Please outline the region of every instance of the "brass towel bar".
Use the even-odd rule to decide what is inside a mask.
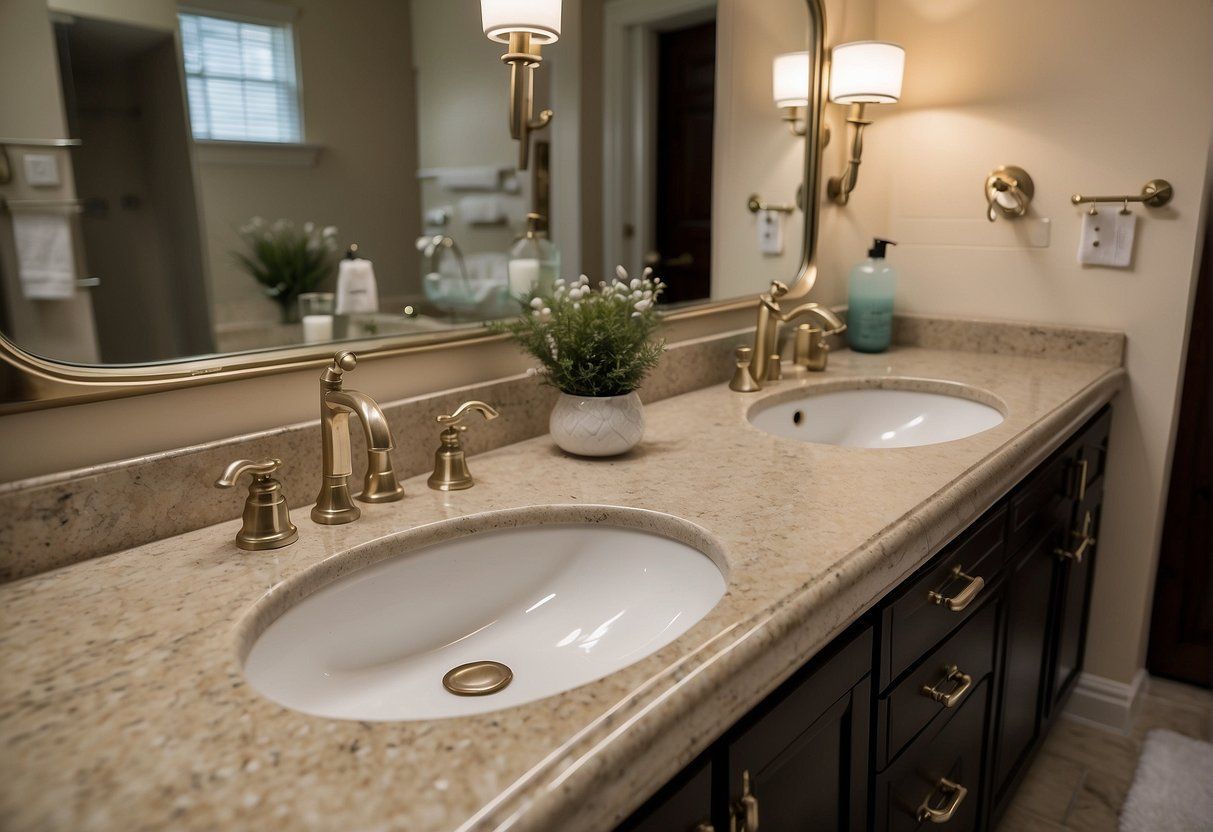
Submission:
[[[1148,207],[1162,207],[1169,203],[1173,196],[1173,186],[1165,179],[1152,179],[1144,185],[1139,195],[1085,196],[1077,193],[1071,196],[1071,202],[1076,205],[1086,203],[1122,203],[1137,202],[1142,203]]]

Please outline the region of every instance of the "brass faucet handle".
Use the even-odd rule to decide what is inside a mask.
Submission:
[[[772,280],[769,292],[773,299],[778,299],[786,295],[790,290],[786,283],[776,280]]]
[[[252,474],[256,480],[265,480],[282,466],[282,460],[278,458],[270,458],[261,462],[245,459],[234,460],[215,483],[215,487],[222,488],[230,488],[236,485],[240,477],[247,473]]]
[[[253,551],[275,549],[292,544],[298,539],[298,529],[290,520],[287,500],[282,492],[281,484],[272,476],[282,464],[281,459],[272,458],[259,462],[246,459],[239,459],[232,462],[214,485],[220,488],[233,488],[244,474],[251,474],[253,478],[250,484],[242,516],[243,524],[235,539],[236,545],[241,549]]]
[[[753,349],[747,346],[742,345],[735,348],[735,372],[729,384],[730,389],[736,392],[756,392],[761,390],[761,385],[752,378],[750,370],[753,354]]]
[[[321,377],[322,382],[332,385],[340,386],[344,372],[352,371],[357,366],[357,357],[355,353],[348,350],[343,350],[335,353],[332,364],[327,367]]]
[[[461,443],[461,434],[468,427],[460,423],[472,412],[479,412],[488,422],[500,416],[498,411],[488,404],[478,401],[470,401],[463,404],[451,414],[436,416],[436,421],[445,427],[440,436],[440,445],[435,454],[434,470],[427,483],[431,489],[442,491],[463,490],[474,486],[474,480],[467,465],[465,453]]]
[[[440,424],[452,428],[467,429],[461,424],[471,412],[478,412],[484,417],[485,421],[492,421],[500,416],[500,412],[486,403],[476,400],[463,403],[451,414],[437,416],[436,421]]]

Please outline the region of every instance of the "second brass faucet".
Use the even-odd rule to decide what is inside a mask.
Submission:
[[[740,392],[751,392],[761,389],[761,385],[768,377],[768,362],[777,355],[779,329],[780,323],[789,323],[800,318],[812,315],[822,321],[824,335],[838,334],[846,330],[846,325],[831,309],[814,302],[806,302],[784,312],[779,300],[790,291],[788,286],[780,281],[772,281],[769,291],[759,296],[754,348],[751,354],[748,370],[754,385],[739,384],[737,377],[730,385],[731,389]],[[824,369],[823,361],[820,369]]]
[[[351,500],[349,480],[353,473],[349,421],[350,415],[354,415],[362,426],[367,442],[367,466],[363,490],[355,499],[368,503],[381,503],[402,499],[403,491],[393,469],[390,453],[394,446],[386,417],[376,401],[364,393],[343,389],[343,373],[353,370],[357,363],[356,355],[348,350],[336,353],[332,363],[321,376],[322,483],[311,517],[314,522],[326,525],[335,525],[353,522],[360,517],[361,511]]]

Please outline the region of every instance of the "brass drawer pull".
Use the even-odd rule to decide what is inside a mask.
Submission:
[[[1096,543],[1096,539],[1090,534],[1093,520],[1091,510],[1086,510],[1084,518],[1083,527],[1081,531],[1072,530],[1070,534],[1080,542],[1072,551],[1058,546],[1054,551],[1055,555],[1064,558],[1073,560],[1076,564],[1081,564],[1088,549]]]
[[[691,832],[715,832],[715,828],[714,825],[708,822],[701,822]]]
[[[1085,501],[1089,465],[1088,460],[1084,458],[1077,461],[1076,478],[1075,498],[1080,502]]]
[[[941,824],[950,821],[967,795],[968,790],[964,787],[945,778],[941,778],[936,787],[924,800],[917,811],[917,818],[920,823],[928,821],[935,824]],[[936,808],[931,805],[932,799],[940,791],[951,795],[944,807]]]
[[[759,804],[757,798],[751,793],[750,774],[747,769],[743,774],[743,788],[742,795],[734,804],[730,813],[730,832],[759,832]]]
[[[985,586],[984,578],[969,575],[963,572],[959,564],[952,569],[952,579],[964,580],[968,581],[967,586],[960,592],[954,596],[945,596],[937,590],[931,590],[928,594],[928,599],[935,604],[944,606],[948,609],[955,612],[963,611],[978,595]]]
[[[945,670],[944,678],[932,686],[924,685],[921,689],[921,693],[941,704],[947,709],[951,709],[957,705],[972,686],[973,680],[970,675],[960,672],[956,665],[949,665]],[[951,683],[958,683],[950,692],[944,693],[940,688]]]

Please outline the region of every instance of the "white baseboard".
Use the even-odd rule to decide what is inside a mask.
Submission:
[[[1148,686],[1148,676],[1144,668],[1139,670],[1131,682],[1124,683],[1086,673],[1081,674],[1065,709],[1065,715],[1125,733],[1129,731],[1139,704]]]

